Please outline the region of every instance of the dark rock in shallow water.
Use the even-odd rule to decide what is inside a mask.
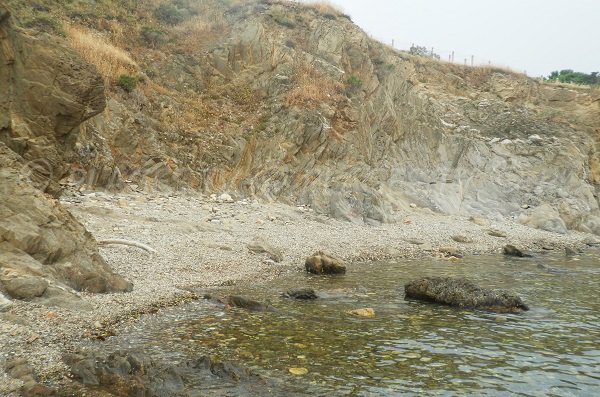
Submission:
[[[155,364],[149,357],[143,354],[115,352],[107,356],[100,353],[91,353],[87,352],[79,354],[69,354],[64,357],[65,363],[70,366],[71,372],[76,380],[85,385],[91,385],[109,388],[114,395],[149,396],[166,397],[178,395],[184,391],[183,370],[175,366],[163,366]]]
[[[427,277],[420,279],[409,282],[405,286],[405,299],[412,299],[443,304],[463,308],[476,308],[494,311],[520,311],[529,309],[525,303],[517,296],[505,291],[498,291],[479,287],[470,281],[462,278],[438,277]]]
[[[317,274],[342,274],[346,273],[346,268],[342,260],[334,256],[323,251],[319,251],[314,254],[306,259],[305,264],[306,271],[310,273]]]
[[[282,294],[284,297],[296,299],[301,300],[313,300],[318,298],[314,290],[310,288],[302,288],[304,289],[300,289],[290,290]]]
[[[70,367],[75,382],[73,394],[62,389],[63,395],[85,395],[89,385],[94,392],[103,392],[107,395],[124,396],[183,397],[204,396],[206,390],[211,390],[211,395],[252,396],[293,396],[284,390],[284,384],[266,379],[252,371],[234,363],[218,360],[205,356],[175,364],[135,351],[119,351],[109,354],[98,351],[85,350],[74,354],[69,354],[63,357],[65,363]]]
[[[265,312],[269,311],[270,312],[274,312],[275,310],[272,306],[268,305],[252,300],[239,296],[228,296],[225,302],[224,302],[227,306],[232,307],[236,307],[241,308],[252,311]]]
[[[578,252],[574,249],[570,247],[566,246],[565,249],[565,255],[568,256],[574,256],[578,255]]]
[[[526,253],[521,250],[513,245],[505,245],[503,248],[503,254],[507,256],[522,257],[532,257],[532,255]]]

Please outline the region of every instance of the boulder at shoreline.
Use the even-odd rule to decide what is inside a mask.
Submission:
[[[442,304],[462,308],[476,309],[481,309],[504,312],[516,312],[529,310],[528,306],[524,303],[520,297],[505,291],[482,288],[467,279],[462,278],[440,277],[425,277],[410,282],[405,285],[405,299],[411,299]]]
[[[319,251],[314,254],[306,259],[305,264],[306,271],[310,273],[317,274],[343,274],[346,272],[346,268],[342,260],[334,256],[323,251]]]

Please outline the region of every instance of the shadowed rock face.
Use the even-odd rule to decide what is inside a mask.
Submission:
[[[86,64],[59,39],[46,36],[32,36],[14,26],[7,8],[0,2],[0,121],[0,291],[9,297],[54,305],[77,307],[77,299],[72,291],[107,292],[127,291],[131,289],[131,284],[114,273],[99,254],[95,241],[82,225],[51,196],[60,193],[58,182],[68,168],[65,158],[71,149],[82,122],[103,110],[105,105],[102,80],[94,68]]]
[[[409,282],[405,286],[405,299],[412,299],[443,304],[468,309],[483,309],[492,311],[509,312],[516,312],[529,310],[528,306],[517,296],[505,291],[499,291],[482,288],[465,279],[445,277],[427,277],[420,279]]]

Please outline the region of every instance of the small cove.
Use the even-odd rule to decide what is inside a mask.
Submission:
[[[457,396],[461,395],[588,396],[600,394],[600,271],[598,253],[589,253],[575,257],[552,254],[535,258],[517,259],[498,256],[470,256],[456,263],[432,259],[408,260],[392,263],[351,264],[345,277],[315,277],[301,272],[264,284],[222,287],[207,292],[216,297],[234,294],[271,304],[278,312],[250,312],[240,309],[224,310],[222,306],[202,300],[147,316],[119,336],[103,342],[102,349],[143,351],[154,359],[174,364],[206,355],[239,364],[272,381],[277,389],[291,395],[363,396],[430,395]],[[411,279],[431,275],[467,277],[482,286],[507,289],[521,295],[532,310],[519,314],[502,314],[465,310],[404,300],[403,285]],[[237,386],[191,375],[186,385],[191,395],[238,395]],[[320,295],[317,301],[296,301],[280,297],[281,292],[298,287],[311,287]],[[349,310],[366,307],[375,309],[374,318],[358,318],[347,314]],[[289,368],[306,368],[306,375],[292,375]]]

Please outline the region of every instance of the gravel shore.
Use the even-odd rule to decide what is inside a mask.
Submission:
[[[63,203],[97,239],[125,239],[145,243],[157,252],[152,254],[136,247],[120,245],[103,245],[99,250],[115,271],[134,283],[132,293],[102,295],[80,293],[82,310],[51,308],[24,302],[13,302],[9,309],[0,313],[0,366],[15,358],[26,358],[40,380],[67,381],[67,369],[60,358],[83,340],[119,332],[120,327],[133,322],[142,313],[153,312],[163,306],[174,305],[193,298],[194,292],[202,288],[233,283],[256,283],[304,270],[304,258],[322,248],[346,260],[349,271],[360,271],[360,263],[366,261],[434,256],[444,260],[457,251],[465,255],[500,252],[506,243],[534,251],[580,247],[594,237],[574,232],[563,235],[532,229],[509,220],[493,221],[435,214],[426,209],[413,208],[397,214],[401,222],[374,226],[340,221],[315,213],[309,208],[245,200],[235,201],[226,196],[154,196],[142,194],[114,195],[95,192],[63,199]],[[17,396],[20,383],[0,371],[0,396]],[[284,258],[278,263],[267,254],[250,252],[247,245],[257,241],[280,251]],[[448,265],[459,266],[461,262],[452,257]]]

